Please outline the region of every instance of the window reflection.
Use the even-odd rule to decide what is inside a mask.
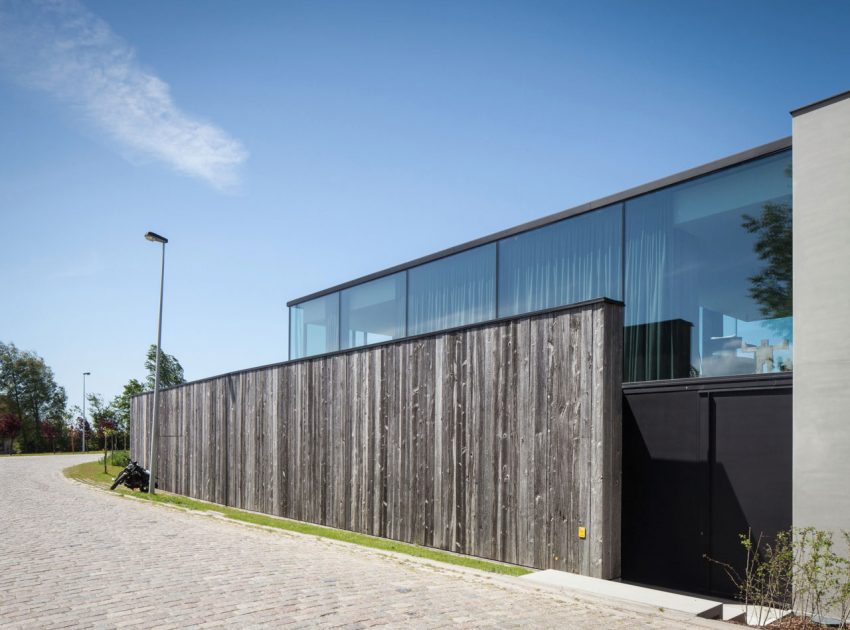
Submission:
[[[339,350],[339,293],[333,293],[309,301],[294,305],[290,309],[290,358],[295,359]]]
[[[499,244],[499,316],[508,316],[570,304],[601,297],[621,299],[620,285],[622,238],[622,203],[570,218],[504,239]]]
[[[412,268],[408,271],[408,289],[409,327],[408,334],[413,335],[475,323],[495,318],[495,301],[496,249],[495,242]]]
[[[790,151],[771,156],[630,200],[626,204],[625,299],[626,304],[625,381],[774,372],[792,369],[791,306],[791,200]]]
[[[600,297],[625,299],[625,381],[633,381],[782,372],[793,370],[791,261],[792,257],[791,154],[788,150],[507,238],[484,245],[296,305],[291,308],[290,357],[294,359],[403,337],[433,332]]]
[[[345,349],[394,339],[405,336],[406,276],[405,271],[378,279],[341,291],[341,348]]]

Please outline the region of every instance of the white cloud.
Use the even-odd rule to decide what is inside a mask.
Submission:
[[[112,31],[107,23],[74,0],[0,0],[0,63],[11,76],[22,83],[41,90],[75,107],[97,127],[124,147],[167,163],[180,172],[200,178],[220,189],[235,185],[238,180],[237,169],[249,156],[241,143],[216,126],[197,119],[180,110],[172,99],[168,84],[141,66],[132,47]]]

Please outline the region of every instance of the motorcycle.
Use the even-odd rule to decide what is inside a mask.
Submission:
[[[113,490],[123,483],[127,487],[134,490],[138,489],[144,492],[148,491],[150,475],[149,471],[145,469],[135,461],[131,461],[119,474],[115,479],[110,489]]]

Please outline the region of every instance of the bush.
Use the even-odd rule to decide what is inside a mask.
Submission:
[[[112,451],[107,460],[108,464],[113,466],[117,466],[122,468],[127,466],[130,461],[129,456],[129,452],[125,450],[121,450],[117,451]],[[100,464],[104,464],[104,459],[102,456],[98,462]]]
[[[767,624],[769,609],[790,609],[805,619],[804,624],[814,621],[819,622],[832,615],[838,615],[838,627],[847,629],[850,618],[850,558],[839,554],[833,549],[833,537],[831,532],[808,527],[779,532],[773,541],[754,540],[751,533],[739,536],[747,554],[744,574],[740,575],[731,565],[709,558],[708,560],[723,567],[738,591],[739,597],[747,607],[755,610],[759,625]],[[792,617],[771,623],[771,628],[800,628]],[[850,532],[841,531],[845,546],[850,550]]]

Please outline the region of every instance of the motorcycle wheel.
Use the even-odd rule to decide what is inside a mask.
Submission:
[[[126,476],[127,476],[126,471],[122,471],[114,481],[110,489],[111,490],[113,490],[125,480]]]

